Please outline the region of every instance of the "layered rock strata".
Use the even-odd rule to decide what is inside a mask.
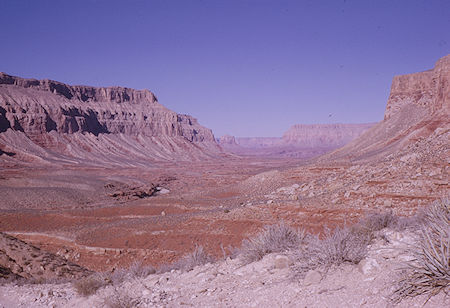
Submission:
[[[322,160],[331,159],[363,160],[383,158],[414,143],[443,133],[450,130],[450,54],[436,61],[435,67],[428,71],[394,77],[383,120],[362,135],[342,148],[325,156]]]
[[[223,136],[218,141],[221,146],[227,150],[237,154],[256,155],[278,157],[308,158],[326,153],[344,145],[359,136],[376,123],[365,123],[363,124],[300,124],[294,125],[280,137],[243,137]]]
[[[338,147],[342,146],[361,135],[366,130],[373,126],[376,123],[367,123],[363,124],[317,124],[309,125],[301,124],[293,125],[283,136],[283,143],[301,145],[305,147]]]
[[[25,79],[0,73],[0,150],[21,154],[22,158],[32,158],[32,156],[48,159],[62,154],[67,159],[81,159],[104,161],[106,156],[115,161],[147,158],[153,160],[189,159],[213,155],[219,152],[212,131],[198,124],[197,120],[190,116],[178,114],[161,105],[153,93],[147,90],[137,90],[120,87],[111,87],[101,88],[85,86],[70,86],[60,82],[48,80]]]

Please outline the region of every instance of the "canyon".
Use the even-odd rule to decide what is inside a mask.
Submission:
[[[175,113],[162,106],[151,92],[118,87],[99,88],[67,85],[55,81],[26,79],[0,74],[0,229],[2,245],[17,249],[6,249],[0,260],[0,274],[5,276],[38,277],[51,276],[50,265],[39,271],[39,256],[30,261],[27,268],[20,259],[30,251],[47,253],[54,267],[75,268],[74,276],[84,272],[118,270],[136,261],[155,266],[174,262],[198,245],[217,258],[232,254],[234,248],[240,246],[243,239],[253,236],[261,227],[283,221],[293,227],[300,227],[315,234],[321,234],[326,226],[331,228],[354,222],[368,213],[387,211],[407,217],[433,202],[449,196],[450,144],[450,54],[437,61],[433,70],[394,77],[384,117],[379,123],[359,124],[294,125],[281,138],[240,138],[225,136],[216,141],[212,131],[200,125],[192,117]],[[194,282],[202,271],[212,275],[214,265],[208,265],[189,274],[169,273],[149,277],[161,292],[175,292],[167,281],[182,278],[203,289],[205,281]],[[242,274],[231,275],[241,268],[234,262],[220,265],[220,277],[237,285],[245,285],[243,279],[250,276],[255,286],[259,280],[251,276],[252,268],[265,268],[267,260],[242,268]],[[183,303],[208,305],[214,302],[226,305],[225,292],[210,300],[200,288],[194,298],[160,299],[159,305],[177,306]],[[272,278],[278,281],[280,290],[258,282],[258,287],[275,293],[287,286],[290,299],[295,298],[294,286],[277,271]],[[353,268],[346,268],[344,278],[356,275]],[[332,281],[323,296],[329,296],[335,286]],[[374,280],[386,285],[389,274]],[[304,296],[321,297],[320,289],[315,291]],[[42,289],[28,291],[37,298]],[[428,307],[439,307],[440,303],[431,301]],[[376,301],[378,294],[371,294],[369,300]],[[351,303],[360,304],[363,299],[358,297]],[[269,270],[260,270],[265,280]],[[93,304],[87,300],[80,306]],[[42,300],[41,308],[49,303]],[[265,305],[271,301],[264,297]]]
[[[219,144],[226,150],[239,155],[265,156],[268,157],[293,157],[306,159],[326,153],[343,146],[352,140],[358,137],[366,130],[375,125],[375,123],[368,123],[366,124],[297,124],[292,126],[284,133],[282,137],[236,137],[228,135],[223,136],[218,139]]]

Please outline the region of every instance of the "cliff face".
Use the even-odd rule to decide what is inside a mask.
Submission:
[[[323,154],[344,145],[360,135],[366,130],[376,124],[374,123],[368,123],[366,124],[301,124],[293,125],[289,130],[284,133],[283,137],[235,137],[226,135],[219,139],[219,144],[225,149],[236,154],[277,157],[311,158],[311,157]]]
[[[436,61],[435,68],[424,72],[398,76],[393,78],[390,94],[385,113],[385,119],[389,119],[407,105],[414,105],[421,108],[427,109],[428,113],[431,114],[445,110],[448,114],[449,111],[450,97],[449,75],[450,77],[450,54]]]
[[[344,147],[322,158],[324,159],[333,158],[365,159],[381,158],[421,140],[427,139],[432,143],[437,134],[448,131],[450,124],[450,54],[437,61],[434,68],[427,71],[411,74],[397,76],[393,78],[391,89],[385,112],[384,120]]]
[[[181,136],[193,142],[208,141],[214,141],[214,137],[211,131],[199,125],[195,119],[186,115],[179,115],[159,104],[154,94],[147,90],[137,90],[119,87],[100,88],[81,86],[69,86],[55,81],[45,80],[24,79],[0,73],[0,113],[2,117],[0,121],[0,132],[10,128],[30,134],[39,134],[52,131],[63,133],[87,132],[96,135],[103,133],[152,136]]]
[[[37,145],[46,149],[51,146],[54,151],[58,148],[63,151],[67,147],[63,144],[59,145],[56,136],[70,138],[65,134],[76,136],[75,139],[82,139],[80,135],[107,136],[111,137],[124,135],[129,136],[131,141],[140,138],[152,138],[155,148],[160,147],[160,143],[155,139],[163,139],[167,141],[172,138],[179,143],[185,143],[187,147],[198,148],[195,143],[202,143],[201,147],[207,145],[211,148],[215,147],[215,141],[212,131],[198,124],[197,120],[190,116],[178,114],[159,104],[154,94],[147,90],[137,90],[120,87],[99,88],[86,86],[70,86],[56,81],[46,80],[25,79],[0,73],[0,133],[5,133],[9,130],[15,132],[21,132]],[[162,151],[167,153],[166,158],[172,155],[168,152],[173,151],[172,156],[176,157],[177,149],[161,147]],[[8,145],[7,139],[3,144]]]
[[[316,124],[312,125],[298,124],[291,127],[283,136],[283,141],[289,144],[295,144],[302,145],[306,147],[337,147],[342,146],[359,136],[366,130],[373,126],[376,123],[368,123],[366,124]]]

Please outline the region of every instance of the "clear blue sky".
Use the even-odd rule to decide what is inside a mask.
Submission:
[[[378,121],[382,119],[393,75],[420,71],[432,68],[436,60],[450,52],[450,1],[428,0],[383,1],[345,0],[337,1],[229,0],[81,1],[0,0],[0,71],[24,77],[53,79],[71,84],[102,86],[118,85],[140,89],[147,88],[155,93],[162,104],[177,112],[191,114],[202,124],[212,129],[217,137],[227,133],[238,136],[280,136],[291,125],[298,123],[353,123]]]

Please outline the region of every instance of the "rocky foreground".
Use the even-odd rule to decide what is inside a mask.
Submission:
[[[292,256],[288,253],[280,253],[268,254],[259,261],[248,264],[243,263],[240,258],[224,260],[195,267],[189,271],[174,270],[160,274],[142,275],[137,272],[129,271],[123,278],[99,288],[95,294],[83,296],[78,294],[73,283],[59,284],[33,284],[18,286],[13,283],[0,286],[0,308],[19,307],[199,307],[387,307],[394,306],[392,301],[393,293],[397,288],[402,266],[413,257],[404,249],[416,240],[414,232],[382,229],[368,247],[367,257],[357,264],[344,264],[331,268],[327,271],[322,269],[310,270],[301,278],[297,277],[295,270],[292,266]],[[450,298],[442,292],[428,300],[428,294],[404,299],[395,307],[449,307]]]

